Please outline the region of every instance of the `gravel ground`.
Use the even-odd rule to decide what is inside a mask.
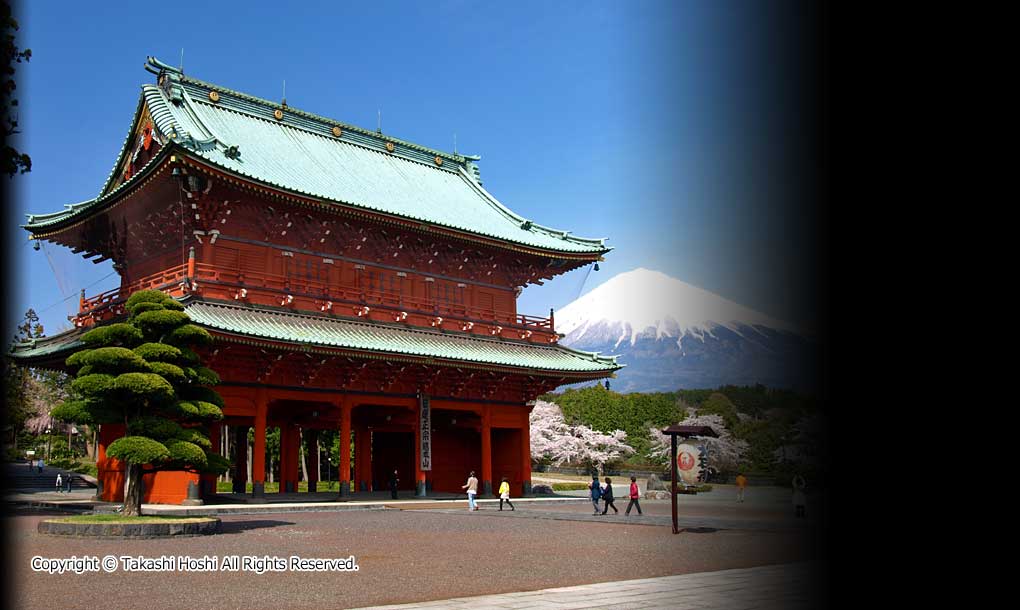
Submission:
[[[397,510],[224,516],[222,535],[168,540],[110,540],[64,539],[37,534],[37,521],[53,514],[17,514],[6,519],[12,560],[13,600],[16,608],[121,608],[258,609],[336,608],[412,602],[774,564],[819,558],[822,553],[811,525],[771,529],[724,529],[673,536],[668,527],[630,524],[618,520],[590,521],[590,505],[579,503],[561,506],[538,505],[527,507],[520,504],[513,519],[480,512],[437,510]],[[32,555],[52,558],[105,554],[157,557],[163,555],[218,556],[241,555],[317,558],[345,558],[353,553],[361,570],[357,572],[247,572],[99,573],[52,575],[30,569]],[[699,510],[722,517],[758,522],[775,518],[785,524],[786,517],[772,509],[738,507],[726,513],[706,502]],[[652,515],[669,514],[669,502],[648,501],[641,504]],[[578,519],[550,519],[546,516],[573,512]],[[682,516],[693,518],[697,513],[680,511]],[[532,509],[536,519],[525,518]]]

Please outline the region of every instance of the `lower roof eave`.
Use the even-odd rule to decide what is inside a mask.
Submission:
[[[271,349],[293,351],[312,354],[342,356],[360,359],[383,360],[464,369],[481,370],[521,375],[572,379],[563,383],[574,383],[611,377],[626,365],[618,364],[610,368],[588,371],[577,371],[528,368],[405,354],[391,352],[363,350],[333,346],[309,344],[276,340],[269,340],[248,335],[225,332],[221,330],[205,327],[216,339],[231,343]]]

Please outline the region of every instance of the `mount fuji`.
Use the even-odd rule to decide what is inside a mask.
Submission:
[[[556,330],[565,335],[560,343],[574,348],[619,356],[618,361],[626,365],[610,383],[613,390],[623,392],[675,391],[679,389],[712,388],[728,384],[743,385],[763,384],[769,387],[811,390],[815,384],[814,368],[817,357],[817,343],[794,325],[770,317],[659,272],[640,268],[617,275],[555,313]]]

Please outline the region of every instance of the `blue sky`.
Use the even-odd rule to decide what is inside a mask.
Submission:
[[[25,212],[44,213],[94,197],[110,173],[137,104],[140,86],[155,78],[141,68],[148,54],[178,65],[194,77],[269,99],[280,99],[285,80],[288,105],[372,129],[381,110],[383,132],[434,148],[458,152],[483,155],[479,165],[486,188],[514,211],[537,222],[588,237],[607,237],[614,248],[598,272],[576,271],[524,292],[519,302],[520,313],[543,315],[621,272],[640,267],[652,268],[779,318],[811,327],[816,312],[797,293],[805,287],[804,270],[814,227],[793,203],[788,149],[798,136],[787,124],[798,103],[789,51],[761,8],[703,2],[516,2],[512,3],[442,2],[315,3],[180,1],[172,4],[127,2],[24,2],[18,43],[34,53],[17,75],[23,150],[33,158],[33,171],[15,178],[18,222]],[[93,265],[50,243],[37,252],[13,221],[4,226],[22,276],[8,314],[17,318],[29,307],[37,309],[49,335],[67,327],[81,288],[93,295],[118,285],[109,264]]]

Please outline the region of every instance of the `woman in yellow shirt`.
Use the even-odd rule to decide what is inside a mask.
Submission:
[[[506,501],[512,511],[516,510],[510,500],[509,494],[510,492],[510,487],[507,478],[503,477],[498,491],[500,496],[500,506],[499,510],[503,511],[503,502]]]

